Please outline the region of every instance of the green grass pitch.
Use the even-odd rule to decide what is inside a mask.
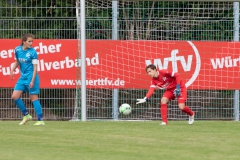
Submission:
[[[170,121],[168,126],[159,126],[160,121],[130,122],[96,121],[86,122],[74,122],[46,121],[44,126],[33,126],[34,122],[32,120],[23,126],[19,126],[17,121],[0,121],[0,160],[7,160],[69,160],[73,159],[82,160],[168,160],[240,160],[240,122],[226,121],[197,121],[192,125],[188,125],[186,121]]]

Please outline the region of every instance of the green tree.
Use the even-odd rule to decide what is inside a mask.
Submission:
[[[63,38],[69,39],[76,38],[76,20],[75,1],[71,0],[61,1],[62,0],[50,1],[26,0],[25,1],[21,0],[15,0],[9,1],[1,0],[0,4],[1,10],[0,14],[1,16],[1,23],[3,27],[0,30],[1,34],[1,38],[17,38],[21,37],[25,33],[30,32],[36,35],[36,38],[47,38],[47,39],[51,38],[58,39],[58,38],[65,39]]]

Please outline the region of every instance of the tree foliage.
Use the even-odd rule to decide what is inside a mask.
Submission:
[[[136,39],[159,40],[227,40],[232,40],[233,34],[233,5],[228,3],[212,2],[171,2],[149,1],[141,1],[127,2],[123,1],[120,4],[120,12],[119,17],[121,37],[123,39]]]
[[[233,39],[233,4],[229,2],[173,2],[151,1],[134,1],[118,0],[118,27],[119,39],[128,40],[209,40],[227,41]],[[23,33],[30,32],[36,35],[37,38],[69,39],[73,39],[77,38],[77,32],[76,9],[76,5],[75,0],[57,0],[53,1],[43,0],[0,0],[0,11],[1,21],[0,38],[19,38]],[[112,0],[86,0],[86,33],[87,39],[112,39],[113,12],[112,5]]]
[[[13,0],[9,1],[1,0],[0,4],[1,6],[1,15],[2,19],[0,23],[4,27],[0,30],[2,38],[17,38],[21,37],[23,33],[30,32],[35,34],[37,38],[65,38],[69,39],[76,38],[76,20],[75,1],[71,0],[64,0],[66,1],[58,0],[54,1],[34,0]]]

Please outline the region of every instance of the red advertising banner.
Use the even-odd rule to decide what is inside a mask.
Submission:
[[[86,77],[86,83],[88,88],[124,88],[149,89],[151,79],[145,71],[145,67],[149,64],[155,64],[158,69],[167,69],[179,73],[182,79],[186,82],[186,86],[190,89],[233,90],[240,89],[240,43],[236,42],[211,42],[189,41],[131,41],[109,40],[87,40],[86,45],[86,64],[87,68]],[[77,75],[81,66],[81,60],[77,58],[77,40],[42,40],[36,39],[33,46],[38,53],[38,71],[40,76],[41,88],[74,88],[78,85],[81,85],[81,80],[77,80]],[[13,87],[20,75],[18,68],[16,71],[14,80],[10,81],[10,68],[14,61],[14,48],[20,44],[20,40],[0,40],[0,87],[5,88]]]

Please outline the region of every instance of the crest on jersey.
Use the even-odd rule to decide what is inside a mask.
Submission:
[[[26,57],[29,58],[30,58],[30,54],[31,53],[27,52]]]

